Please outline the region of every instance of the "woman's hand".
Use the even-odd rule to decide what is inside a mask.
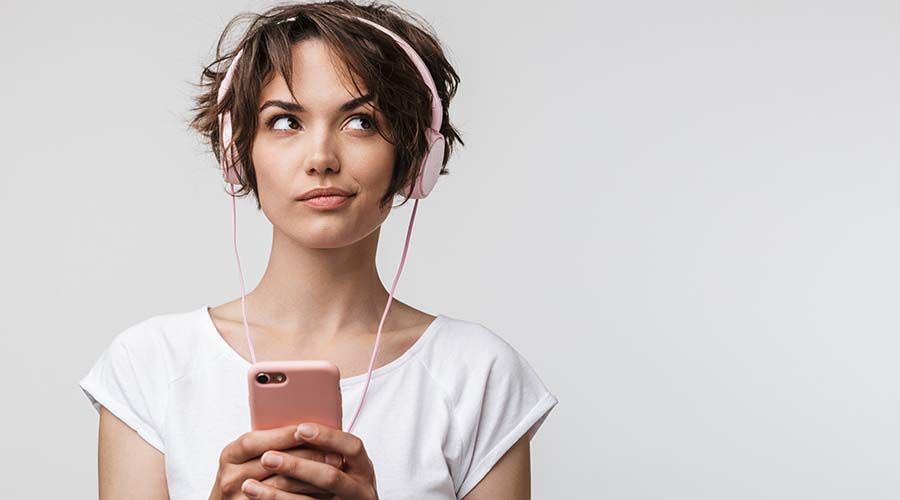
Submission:
[[[267,470],[284,477],[310,484],[332,495],[335,500],[378,500],[374,465],[368,456],[362,441],[357,436],[327,426],[315,424],[301,424],[297,429],[296,439],[308,445],[325,452],[331,452],[344,456],[344,463],[342,468],[281,451],[266,451],[261,458],[261,463]],[[306,500],[314,497],[289,493],[252,477],[242,483],[242,491],[252,499],[267,500]],[[305,431],[308,426],[310,434],[300,433],[301,429]]]
[[[295,437],[297,426],[292,425],[273,429],[247,432],[228,444],[221,452],[216,479],[209,497],[210,500],[246,500],[247,496],[242,491],[242,485],[249,477],[265,485],[276,488],[284,492],[315,495],[311,497],[293,495],[285,498],[332,498],[333,494],[308,483],[280,475],[262,466],[260,456],[268,450],[286,450],[282,452],[296,459],[332,464],[336,467],[342,463],[342,456],[311,448]]]

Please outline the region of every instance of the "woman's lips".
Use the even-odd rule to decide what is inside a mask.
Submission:
[[[312,208],[322,210],[327,210],[339,208],[347,205],[353,196],[327,195],[329,196],[321,196],[303,200],[303,203]]]

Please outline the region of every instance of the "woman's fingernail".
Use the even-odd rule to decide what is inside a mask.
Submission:
[[[309,438],[313,438],[316,434],[316,427],[311,424],[299,424],[297,431],[302,437]]]
[[[342,463],[343,460],[340,456],[332,454],[327,454],[325,459],[326,463],[335,467],[339,467]]]
[[[283,462],[283,457],[277,454],[267,452],[262,455],[261,461],[264,466],[272,467],[276,467],[280,466]]]
[[[243,487],[242,489],[245,494],[252,498],[257,498],[261,493],[261,489],[259,485],[255,482],[248,479],[243,483]]]

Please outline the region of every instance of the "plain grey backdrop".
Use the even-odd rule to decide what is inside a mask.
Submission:
[[[398,1],[433,24],[462,80],[450,114],[466,140],[431,196],[421,203],[397,297],[419,308],[484,323],[523,353],[560,401],[532,443],[535,499],[895,499],[900,497],[900,339],[900,204],[896,195],[900,181],[900,5],[895,1],[549,1]],[[34,2],[4,1],[0,17],[3,167],[0,171],[3,427],[4,498],[96,498],[97,414],[76,384],[119,331],[152,315],[218,304],[240,296],[231,243],[229,201],[212,155],[186,126],[193,88],[226,21],[241,11],[261,11],[272,3],[239,1],[141,2]],[[255,286],[268,258],[271,225],[248,198],[239,202],[238,237],[248,290]],[[411,202],[391,216],[383,227],[377,263],[388,287],[399,263]]]

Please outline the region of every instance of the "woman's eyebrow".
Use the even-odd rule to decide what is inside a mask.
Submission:
[[[288,111],[299,113],[305,112],[305,109],[300,103],[290,102],[279,100],[268,100],[260,107],[259,111],[260,113],[268,107],[272,106],[276,106]],[[348,101],[340,106],[339,111],[342,112],[346,112],[352,110],[369,101],[374,97],[370,94],[366,94]]]

